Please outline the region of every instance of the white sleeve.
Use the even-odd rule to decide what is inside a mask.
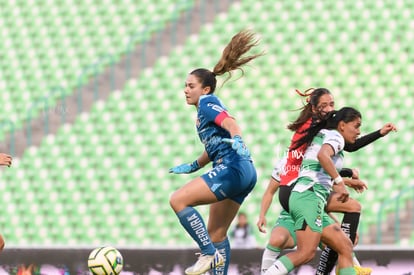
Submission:
[[[272,172],[272,178],[276,179],[275,180],[280,182],[280,175],[285,173],[285,165],[287,161],[287,157],[283,157],[285,158],[280,159],[276,164]]]
[[[339,132],[335,130],[332,130],[327,132],[323,142],[323,144],[329,144],[333,148],[335,155],[342,151],[345,145],[345,142],[343,137]]]

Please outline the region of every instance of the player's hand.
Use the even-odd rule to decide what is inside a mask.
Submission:
[[[10,167],[12,163],[12,157],[10,155],[2,153],[0,153],[0,165],[4,166],[8,166]]]
[[[351,188],[353,188],[356,192],[361,193],[368,189],[367,184],[361,180],[360,179],[356,179],[344,178],[344,183]]]
[[[266,229],[267,222],[265,217],[263,216],[264,217],[259,217],[259,219],[256,224],[260,232],[265,233],[267,232]]]
[[[333,188],[334,190],[338,195],[338,196],[337,200],[343,203],[347,201],[348,201],[349,197],[349,193],[345,186],[344,182],[343,181],[338,184],[334,184]]]
[[[195,161],[191,163],[187,163],[179,165],[169,169],[169,173],[180,174],[185,174],[192,173],[200,169],[201,168],[196,159]]]
[[[359,170],[355,168],[351,169],[352,171],[352,179],[359,179]]]
[[[394,131],[396,132],[397,130],[396,126],[392,123],[386,123],[380,130],[380,134],[383,136],[387,135],[389,132]]]
[[[232,145],[232,149],[233,149],[241,156],[245,157],[249,157],[250,155],[250,153],[240,136],[237,135],[230,139],[228,138],[223,138],[222,141],[224,142]]]

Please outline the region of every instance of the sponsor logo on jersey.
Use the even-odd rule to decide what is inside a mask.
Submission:
[[[211,103],[209,103],[206,105],[219,113],[222,113],[220,112],[225,111],[225,109],[218,105]]]
[[[315,225],[319,227],[323,226],[322,225],[322,221],[321,216],[318,216],[315,221]]]

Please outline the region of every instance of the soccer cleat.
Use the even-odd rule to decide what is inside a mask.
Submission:
[[[358,266],[354,266],[354,270],[355,270],[357,275],[370,275],[372,271],[372,269],[370,268]]]
[[[371,275],[372,269],[370,268],[363,267],[355,265],[354,264],[354,268],[356,275]],[[340,269],[336,268],[336,275],[339,275],[339,270]]]
[[[200,275],[208,271],[209,270],[219,266],[222,266],[224,263],[224,259],[222,255],[216,250],[215,254],[213,255],[207,255],[196,253],[200,255],[196,263],[190,267],[185,270],[185,274],[190,275]]]

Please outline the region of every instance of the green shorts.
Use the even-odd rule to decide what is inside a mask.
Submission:
[[[295,230],[303,230],[306,222],[306,225],[308,225],[312,231],[322,233],[323,228],[336,222],[325,212],[326,198],[320,193],[316,191],[311,190],[307,190],[302,192],[292,191],[291,195],[289,199],[289,206],[290,214],[294,222],[294,226]],[[313,189],[317,188],[315,185]]]
[[[295,225],[294,221],[289,213],[289,212],[286,211],[282,209],[282,210],[278,218],[274,227],[280,227],[284,228],[289,231],[290,234],[294,241],[294,245],[296,246],[296,242]]]

